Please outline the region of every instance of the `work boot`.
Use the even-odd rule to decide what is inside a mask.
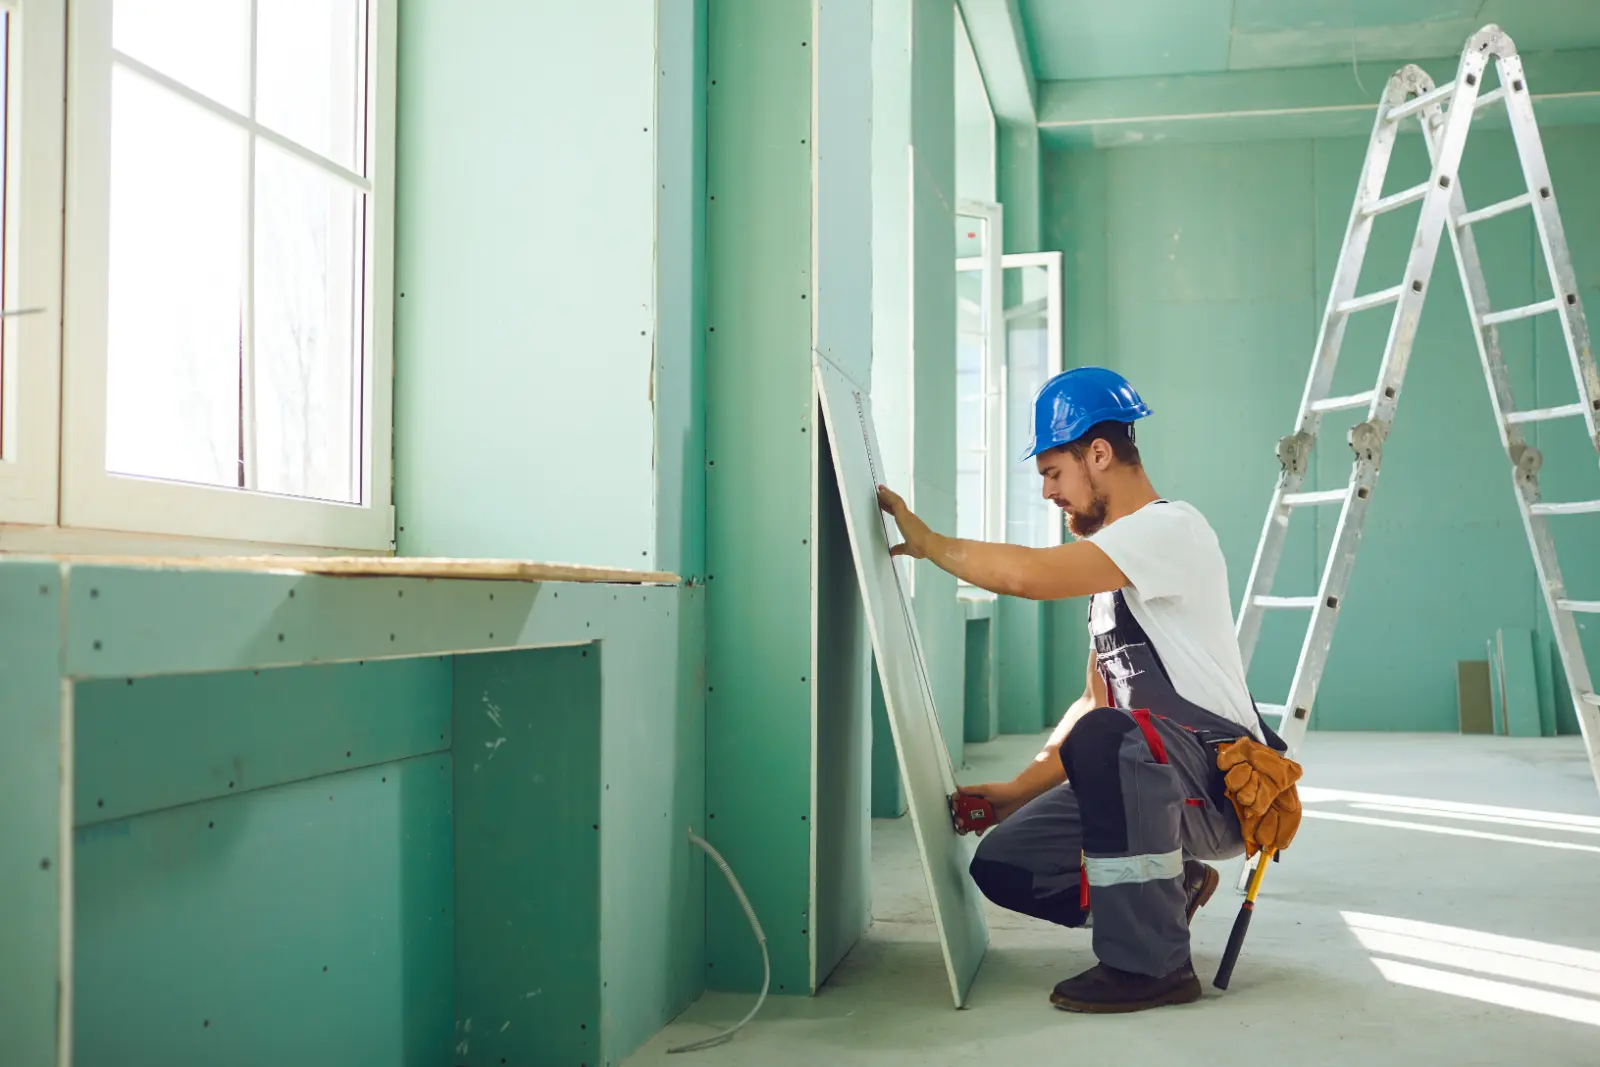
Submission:
[[[1186,917],[1190,924],[1197,910],[1208,902],[1218,886],[1221,877],[1215,869],[1197,860],[1188,859],[1184,861],[1183,868],[1184,889],[1187,903]]]
[[[1051,996],[1051,1003],[1061,1010],[1081,1013],[1104,1014],[1128,1013],[1161,1006],[1190,1003],[1201,998],[1202,988],[1190,961],[1186,960],[1176,971],[1159,978],[1119,970],[1103,963],[1073,978],[1057,983]]]

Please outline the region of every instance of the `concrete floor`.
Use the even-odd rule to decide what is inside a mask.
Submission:
[[[725,1046],[684,1057],[666,1055],[667,1047],[708,1035],[745,1015],[751,997],[709,993],[629,1061],[629,1067],[697,1059],[707,1063],[782,1065],[997,1065],[1227,1062],[1230,1066],[1440,1064],[1451,1065],[1600,1065],[1600,797],[1577,739],[1510,739],[1445,736],[1313,734],[1302,752],[1307,818],[1291,851],[1271,870],[1231,989],[1223,994],[1209,984],[1241,899],[1231,888],[1236,867],[1223,868],[1224,885],[1194,922],[1194,958],[1207,990],[1201,1003],[1118,1017],[1078,1017],[1053,1010],[1046,999],[1053,983],[1093,964],[1088,935],[990,909],[991,944],[964,1011],[953,1010],[908,819],[874,825],[874,927],[814,998],[771,997],[754,1021]],[[1037,739],[1010,737],[968,750],[967,782],[1010,776],[1037,748]],[[1448,804],[1519,810],[1463,811]]]

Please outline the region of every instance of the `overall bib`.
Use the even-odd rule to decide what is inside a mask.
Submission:
[[[1152,976],[1166,976],[1189,960],[1183,859],[1220,860],[1242,855],[1244,847],[1237,817],[1225,793],[1222,773],[1216,767],[1216,746],[1246,735],[1245,728],[1184,699],[1174,688],[1156,652],[1119,591],[1093,596],[1089,616],[1097,663],[1113,706],[1091,711],[1076,723],[1060,750],[1068,781],[1039,796],[989,832],[980,842],[970,870],[981,891],[999,906],[1068,926],[1084,926],[1092,903],[1093,950],[1099,961],[1117,969]],[[1264,742],[1280,752],[1287,746],[1262,722]]]

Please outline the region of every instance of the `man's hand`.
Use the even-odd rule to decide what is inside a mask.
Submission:
[[[968,797],[977,797],[988,801],[994,809],[994,823],[1002,822],[1022,806],[1027,799],[1014,783],[1006,782],[957,787],[958,794]],[[952,815],[957,817],[958,833],[961,820],[957,812],[955,797],[951,796]]]
[[[933,535],[931,529],[912,512],[901,497],[885,486],[879,485],[877,492],[880,508],[894,519],[902,535],[903,543],[891,547],[890,556],[906,556],[917,559],[927,559],[929,543]]]

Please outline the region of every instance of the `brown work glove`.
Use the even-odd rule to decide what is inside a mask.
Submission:
[[[1239,817],[1248,856],[1253,856],[1257,850],[1282,851],[1292,841],[1301,821],[1301,806],[1295,784],[1303,772],[1299,765],[1250,737],[1242,737],[1218,748],[1217,764],[1225,777],[1225,790]]]

